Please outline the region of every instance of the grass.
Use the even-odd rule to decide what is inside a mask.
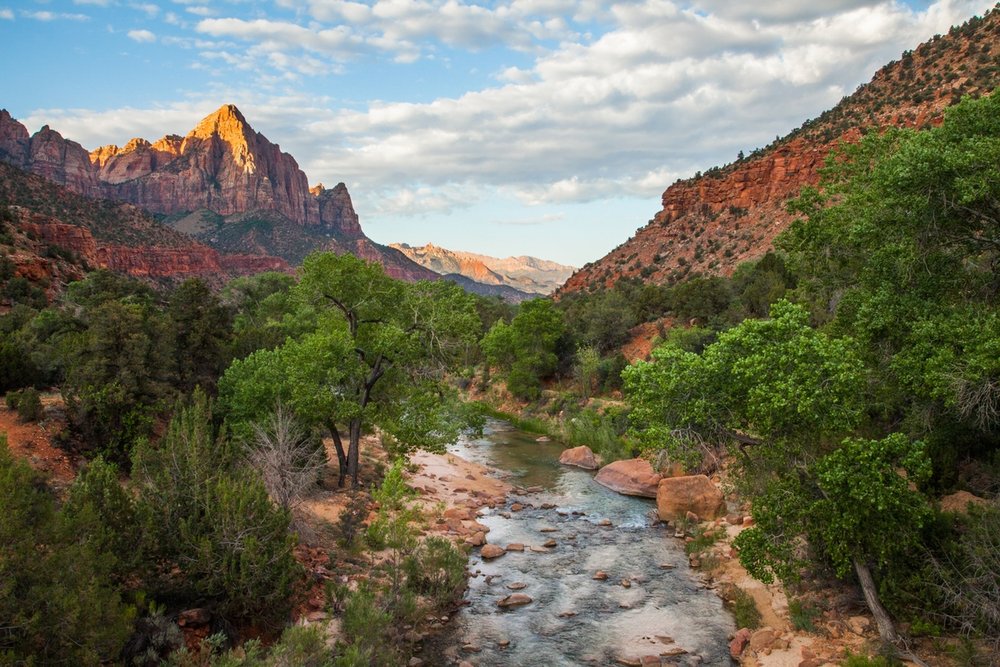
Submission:
[[[726,607],[733,615],[738,628],[747,628],[753,630],[761,627],[762,619],[753,597],[744,590],[734,585],[729,585],[722,592],[723,600]]]

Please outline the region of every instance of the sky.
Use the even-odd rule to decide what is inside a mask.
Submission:
[[[598,259],[631,236],[659,211],[662,192],[674,181],[728,162],[793,130],[869,80],[879,67],[930,37],[989,9],[995,0],[882,1],[866,0],[637,0],[618,2],[581,0],[0,0],[0,105],[34,132],[46,124],[88,148],[185,133],[222,104],[235,103],[255,129],[294,156],[312,184],[346,182],[366,233],[376,241],[434,245],[497,256],[530,255],[578,266]]]

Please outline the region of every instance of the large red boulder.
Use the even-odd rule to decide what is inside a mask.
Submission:
[[[659,518],[665,521],[687,516],[689,512],[696,514],[700,520],[713,520],[725,513],[725,502],[721,490],[704,475],[687,476],[663,478],[658,483],[656,497]]]
[[[601,468],[595,477],[595,481],[608,488],[623,494],[652,498],[657,498],[657,485],[661,478],[653,469],[650,463],[644,459],[637,458],[625,460],[616,461]]]
[[[593,451],[588,446],[580,446],[564,450],[560,456],[559,461],[560,464],[575,466],[590,470],[596,469],[599,467],[597,459]]]

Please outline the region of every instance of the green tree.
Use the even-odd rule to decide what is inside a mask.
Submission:
[[[173,352],[173,364],[174,386],[183,394],[187,394],[199,386],[210,392],[214,391],[217,380],[228,363],[228,346],[233,315],[201,279],[188,279],[170,293],[166,310],[169,328],[172,339],[170,346]]]
[[[231,365],[220,383],[220,395],[227,412],[236,423],[264,415],[279,399],[308,424],[325,426],[332,437],[338,457],[341,486],[349,476],[358,485],[360,441],[364,430],[374,425],[404,447],[436,447],[451,441],[468,421],[468,414],[460,409],[455,395],[442,380],[474,342],[479,323],[472,297],[447,281],[408,284],[388,278],[381,267],[349,255],[318,253],[309,256],[303,264],[301,280],[294,290],[301,319],[314,322],[314,330],[273,350],[261,350]],[[340,432],[343,425],[348,435],[346,448]]]
[[[497,321],[483,339],[481,344],[488,362],[504,371],[509,390],[517,396],[527,399],[537,398],[540,392],[541,380],[555,373],[559,360],[556,350],[565,333],[562,314],[548,299],[536,299],[522,303],[517,314],[509,325],[502,321]]]
[[[625,371],[626,390],[633,407],[630,417],[632,435],[650,449],[664,443],[679,459],[698,460],[715,447],[734,446],[737,487],[751,500],[756,526],[739,537],[740,559],[752,574],[768,581],[775,573],[783,579],[794,579],[801,564],[796,555],[800,538],[806,537],[816,556],[832,564],[842,576],[853,568],[884,639],[894,641],[899,638],[879,597],[871,568],[889,568],[917,544],[929,510],[925,498],[909,484],[924,481],[928,470],[922,446],[897,433],[879,440],[849,438],[866,424],[865,404],[866,372],[855,343],[851,339],[831,337],[810,327],[806,309],[781,300],[773,306],[769,320],[747,320],[722,334],[699,355],[671,346],[658,347],[651,362],[640,362]]]

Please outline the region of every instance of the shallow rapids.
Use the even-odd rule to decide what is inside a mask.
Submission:
[[[482,561],[476,549],[470,561],[471,577],[467,603],[425,654],[433,665],[465,659],[479,666],[551,666],[628,664],[647,656],[658,656],[662,665],[730,665],[727,639],[735,625],[716,595],[704,587],[698,574],[689,569],[681,541],[673,539],[662,525],[654,525],[655,505],[651,500],[622,496],[595,483],[591,472],[558,464],[561,444],[537,442],[535,436],[511,429],[501,422],[490,422],[483,438],[459,441],[448,450],[464,458],[496,468],[521,490],[536,487],[533,493],[512,494],[506,507],[492,510],[479,520],[490,528],[487,541],[496,545],[524,544],[524,552],[510,551],[494,561]],[[529,595],[533,602],[504,610],[496,605],[498,601],[514,592]],[[511,511],[516,502],[525,509]],[[594,579],[601,571],[607,579]]]

